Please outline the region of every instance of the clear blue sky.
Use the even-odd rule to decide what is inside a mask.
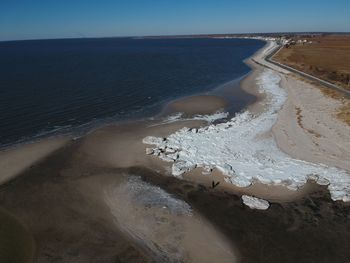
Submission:
[[[150,35],[188,34],[225,33],[301,31],[350,31],[350,0],[196,0],[50,0],[0,0],[0,40],[78,37],[82,36],[91,37]]]

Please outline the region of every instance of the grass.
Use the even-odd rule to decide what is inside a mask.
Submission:
[[[343,104],[337,110],[336,117],[343,122],[349,125],[350,127],[350,99],[345,97],[341,92],[337,91],[321,85],[318,83],[304,78],[298,75],[293,75],[293,77],[301,81],[311,84],[319,89],[322,93],[328,97],[335,99],[341,102]],[[300,108],[296,108],[298,119],[298,123],[301,124],[301,117],[302,119]]]
[[[348,102],[346,103],[338,109],[337,117],[341,120],[346,123],[350,126],[350,102]]]
[[[313,43],[291,45],[289,48],[284,48],[274,56],[275,60],[307,73],[335,84],[342,87],[342,88],[350,90],[350,36],[345,36],[330,35],[326,36],[322,36],[303,38]]]
[[[339,92],[328,88],[323,88],[323,87],[319,90],[321,90],[323,94],[334,99],[341,101],[342,105],[337,109],[337,113],[336,114],[337,118],[350,126],[350,99],[346,98]]]

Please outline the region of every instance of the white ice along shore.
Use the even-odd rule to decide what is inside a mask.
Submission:
[[[333,200],[350,201],[350,174],[346,171],[320,164],[315,164],[300,160],[294,159],[281,151],[277,146],[272,136],[258,136],[269,132],[276,121],[278,113],[287,98],[286,92],[279,86],[280,78],[278,74],[271,70],[265,70],[257,79],[257,83],[261,92],[267,93],[266,110],[255,117],[248,111],[238,114],[227,122],[196,129],[184,128],[172,134],[166,138],[147,137],[142,141],[147,144],[155,145],[155,148],[148,148],[146,153],[155,155],[166,161],[173,162],[172,169],[172,174],[177,177],[197,167],[201,167],[206,171],[210,171],[215,168],[221,171],[225,177],[225,181],[241,187],[246,187],[257,181],[266,184],[284,185],[290,189],[295,190],[304,185],[311,178],[321,185],[327,185]]]
[[[185,114],[181,112],[173,115],[168,116],[166,119],[159,123],[153,124],[148,127],[152,127],[167,124],[179,121],[198,120],[206,121],[209,125],[210,124],[218,120],[227,118],[229,115],[229,113],[228,112],[218,111],[212,114],[204,115],[202,115],[198,114],[192,117],[187,118],[182,116]]]

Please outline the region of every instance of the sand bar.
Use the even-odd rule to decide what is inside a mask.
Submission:
[[[14,178],[22,172],[27,169],[32,165],[36,163],[44,158],[56,150],[64,146],[70,141],[70,137],[58,137],[54,138],[49,138],[34,142],[22,145],[0,152],[0,185]]]
[[[223,109],[228,106],[228,102],[223,98],[218,96],[210,95],[196,95],[198,96],[193,96],[182,98],[178,100],[173,101],[168,104],[163,111],[165,115],[174,112],[182,112],[188,116],[198,115],[196,114],[205,115],[214,113],[217,111]]]

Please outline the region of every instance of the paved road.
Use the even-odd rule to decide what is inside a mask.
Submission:
[[[266,61],[282,68],[289,71],[301,76],[305,78],[316,82],[322,85],[327,87],[338,91],[344,94],[345,96],[350,98],[350,91],[342,88],[336,85],[326,81],[313,76],[293,68],[272,60],[272,57],[283,47],[281,46],[277,46],[269,55],[265,57]]]

